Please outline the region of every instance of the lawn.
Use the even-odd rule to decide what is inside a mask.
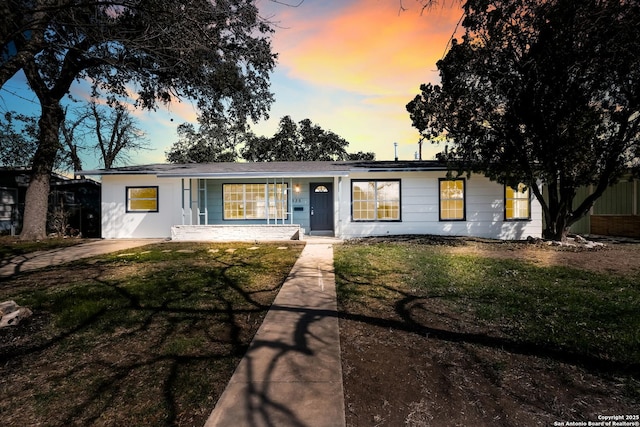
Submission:
[[[162,243],[25,274],[0,282],[0,301],[12,299],[34,311],[34,316],[18,327],[0,330],[0,415],[5,425],[128,425],[132,426],[203,425],[303,247],[299,242],[277,245]]]
[[[551,425],[555,422],[597,421],[598,415],[640,414],[640,245],[624,245],[597,252],[574,252],[523,244],[436,240],[429,242],[345,243],[334,248],[339,307],[346,415],[348,426],[511,425]],[[16,328],[0,329],[0,417],[6,425],[137,425],[203,425],[303,246],[292,241],[281,247],[275,245],[162,243],[0,280],[0,300],[12,299],[34,310],[34,316]]]
[[[623,273],[602,272],[564,266],[560,262],[535,263],[517,255],[532,248],[517,244],[462,250],[439,245],[384,242],[369,244],[346,244],[335,249],[335,259],[338,296],[341,313],[341,334],[348,424],[352,426],[386,425],[544,425],[567,421],[597,421],[597,415],[607,413],[638,414],[640,410],[640,270],[628,270]],[[583,252],[595,262],[606,257],[639,257],[640,246],[632,246],[624,251]],[[537,248],[542,258],[561,259],[564,253],[550,248]]]

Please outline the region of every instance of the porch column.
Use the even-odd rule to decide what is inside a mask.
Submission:
[[[181,192],[182,214],[182,225],[193,225],[192,204],[191,184],[191,180],[187,178],[187,185],[185,185],[185,180],[183,177],[181,180]]]

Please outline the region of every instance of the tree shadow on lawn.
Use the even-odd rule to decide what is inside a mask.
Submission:
[[[396,287],[355,281],[347,277],[340,276],[342,282],[357,286],[376,286],[392,293],[400,295],[400,298],[395,300],[392,310],[398,318],[376,317],[352,313],[347,310],[340,310],[340,318],[367,324],[382,328],[401,331],[446,342],[475,344],[489,348],[502,350],[516,354],[546,358],[596,371],[607,373],[623,373],[632,375],[640,378],[640,363],[613,360],[586,353],[554,346],[520,340],[503,336],[498,336],[487,333],[481,333],[458,331],[430,326],[425,323],[425,317],[441,316],[444,314],[430,312],[427,302],[442,299],[441,295],[428,295],[415,294],[401,290]]]
[[[453,425],[483,425],[493,419],[490,425],[547,425],[556,421],[576,420],[595,421],[595,414],[626,409],[626,413],[635,413],[639,407],[640,363],[631,359],[619,360],[598,352],[521,339],[494,325],[481,322],[471,313],[458,312],[447,307],[447,295],[410,290],[378,283],[379,279],[339,276],[341,285],[348,288],[347,292],[371,292],[375,297],[360,300],[357,295],[343,295],[339,307],[348,425],[437,425],[443,423]]]
[[[640,363],[631,363],[606,359],[597,356],[531,342],[516,340],[503,337],[492,336],[487,334],[458,332],[434,328],[423,324],[415,318],[418,311],[428,311],[422,302],[428,299],[421,296],[407,295],[395,303],[395,311],[402,320],[400,322],[387,319],[373,319],[357,315],[345,315],[348,320],[364,321],[370,324],[376,324],[383,327],[392,328],[447,342],[475,344],[516,354],[552,359],[559,362],[580,366],[589,370],[610,373],[625,373],[640,377]]]
[[[89,265],[82,263],[62,268],[70,278],[69,284],[34,290],[24,298],[38,306],[33,321],[27,321],[12,330],[0,331],[0,366],[3,394],[11,397],[0,402],[0,411],[8,424],[85,425],[203,425],[274,298],[283,280],[253,282],[237,272],[244,268],[261,268],[241,258],[220,254],[207,261],[210,265],[198,267],[202,273],[194,273],[194,268],[174,264],[163,268],[153,267],[134,280],[135,267],[118,277],[117,271],[121,264],[113,261]],[[13,294],[22,282],[27,289],[57,270],[50,269],[46,271],[24,274],[3,283],[0,291],[10,288]],[[283,279],[287,269],[267,272]],[[59,311],[68,307],[68,314]]]

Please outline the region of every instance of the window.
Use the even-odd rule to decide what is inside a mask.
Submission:
[[[223,198],[224,220],[280,219],[286,218],[287,210],[287,184],[273,184],[254,183],[250,184],[223,184]]]
[[[521,183],[515,189],[509,186],[505,186],[505,220],[530,220],[530,195],[529,188],[525,185]]]
[[[400,221],[400,180],[358,181],[354,180],[352,183],[352,221]]]
[[[147,187],[126,187],[126,197],[127,201],[126,208],[126,212],[158,212],[158,186],[149,186]]]
[[[440,221],[449,220],[465,220],[466,216],[465,209],[465,179],[439,179],[439,186],[440,212]]]

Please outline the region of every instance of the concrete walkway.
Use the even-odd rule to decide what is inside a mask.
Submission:
[[[112,240],[94,240],[76,245],[45,251],[41,251],[29,253],[15,257],[5,263],[0,264],[0,278],[5,278],[19,273],[46,267],[62,264],[80,259],[133,248],[163,241],[163,239],[116,239]]]
[[[205,427],[287,427],[345,427],[344,397],[342,377],[332,244],[336,240],[309,237],[302,253],[282,287],[244,357],[240,363],[206,423]]]

